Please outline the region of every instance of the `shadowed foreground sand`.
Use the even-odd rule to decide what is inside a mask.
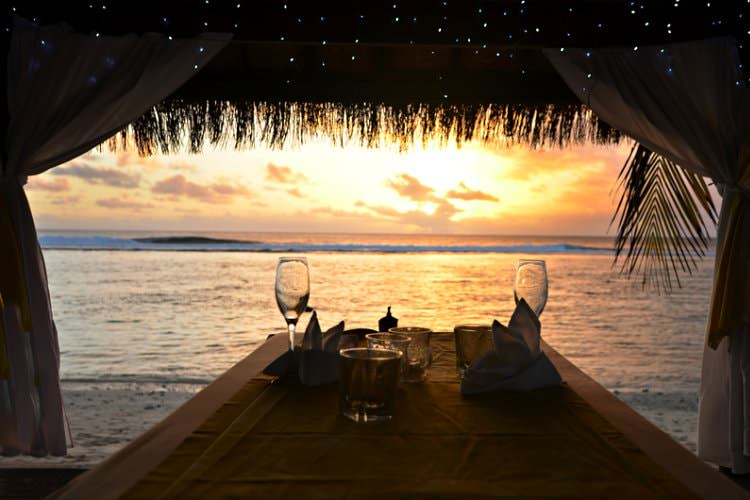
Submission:
[[[0,457],[0,467],[65,467],[90,468],[120,449],[133,439],[157,423],[187,400],[203,386],[176,384],[164,388],[159,384],[97,384],[63,383],[63,395],[74,441],[74,447],[69,449],[68,456],[62,457],[35,458],[31,457]]]

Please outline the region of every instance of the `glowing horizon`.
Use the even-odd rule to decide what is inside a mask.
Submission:
[[[545,235],[605,235],[614,209],[612,190],[629,147],[587,145],[557,150],[466,144],[461,149],[429,147],[401,153],[389,149],[339,148],[316,142],[295,149],[238,151],[208,149],[200,155],[183,154],[142,158],[131,152],[94,151],[28,180],[28,193],[38,229],[331,232],[336,233],[399,233]]]

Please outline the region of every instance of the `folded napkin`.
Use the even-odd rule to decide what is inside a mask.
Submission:
[[[467,369],[461,383],[461,393],[466,395],[499,390],[518,391],[528,391],[548,386],[559,385],[562,379],[555,367],[541,350],[540,322],[533,310],[529,307],[525,300],[521,298],[507,327],[494,320],[492,325],[493,349],[476,359]]]
[[[307,386],[314,386],[326,384],[338,380],[338,353],[339,343],[344,330],[344,322],[342,321],[322,334],[317,315],[314,310],[305,332],[301,346],[295,349],[293,359],[289,350],[268,366],[263,372],[269,375],[281,376],[296,374],[301,384]]]

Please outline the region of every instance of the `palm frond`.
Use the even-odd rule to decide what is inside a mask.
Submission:
[[[615,243],[615,265],[620,262],[620,272],[628,277],[640,275],[643,287],[650,285],[669,293],[675,283],[681,288],[680,274],[695,270],[698,260],[704,256],[710,243],[706,217],[716,225],[717,212],[706,182],[701,176],[685,171],[674,163],[639,144],[635,144],[618,176],[619,201],[609,227],[617,221],[617,235]]]

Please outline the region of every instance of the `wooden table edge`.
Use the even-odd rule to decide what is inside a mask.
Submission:
[[[163,420],[107,459],[89,471],[77,477],[47,498],[54,499],[115,499],[121,497],[150,471],[164,460],[170,454],[192,433],[250,380],[261,372],[287,348],[288,342],[286,335],[275,335],[269,339],[186,402]]]
[[[730,479],[701,460],[689,450],[680,444],[610,392],[544,341],[542,341],[544,351],[560,373],[564,381],[593,408],[651,458],[702,499],[750,499],[750,494]]]
[[[155,426],[90,471],[80,475],[47,498],[56,499],[98,498],[103,500],[119,498],[160,463],[225,402],[287,348],[286,335],[276,335],[260,346]],[[568,385],[616,428],[666,470],[701,498],[716,499],[750,498],[747,492],[728,478],[706,464],[615,396],[543,341],[543,349]]]

